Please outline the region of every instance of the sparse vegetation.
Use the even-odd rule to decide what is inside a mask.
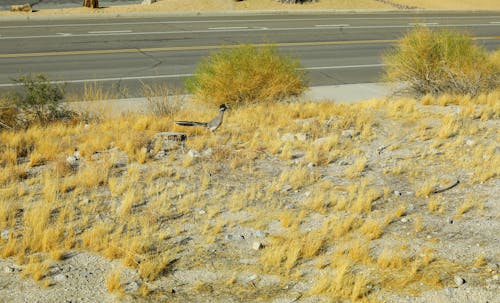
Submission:
[[[421,105],[414,100],[378,100],[350,105],[321,102],[254,104],[232,110],[217,135],[191,130],[188,141],[165,152],[147,146],[156,132],[177,129],[170,114],[158,119],[153,114],[133,114],[88,122],[52,123],[42,127],[34,125],[22,132],[4,128],[0,133],[0,228],[9,231],[0,238],[0,255],[22,265],[24,274],[51,288],[50,265],[66,261],[76,250],[113,260],[114,269],[103,272],[102,287],[123,296],[143,295],[152,300],[168,300],[172,298],[171,288],[163,286],[177,284],[176,276],[194,271],[196,278],[178,287],[192,302],[209,293],[222,299],[236,296],[247,301],[270,300],[290,293],[283,285],[303,283],[306,296],[315,296],[326,300],[377,301],[380,293],[414,294],[452,284],[455,273],[466,271],[471,280],[484,274],[467,270],[469,264],[482,264],[494,255],[480,247],[471,258],[454,256],[437,241],[427,240],[426,234],[440,235],[444,217],[467,221],[491,207],[492,193],[489,189],[497,178],[499,155],[491,143],[498,140],[497,106],[494,93],[476,97],[456,96],[456,102],[445,106]],[[176,117],[204,115],[197,105],[181,108]],[[448,191],[437,193],[436,189],[449,185],[458,169],[461,173],[460,185]],[[133,272],[138,282],[135,292],[126,291],[128,272]],[[67,157],[79,155],[78,163],[69,165]],[[474,104],[474,113],[460,111],[469,104]],[[186,154],[189,149],[196,149],[201,155],[192,157]],[[394,128],[400,130],[389,138],[393,144],[386,143]],[[483,119],[473,117],[484,112],[489,112]],[[249,282],[247,272],[258,277]],[[477,191],[481,196],[466,195],[470,191]]]
[[[442,94],[465,95],[477,96],[482,93],[488,93],[499,87],[500,79],[500,64],[497,54],[489,54],[485,49],[478,45],[466,34],[450,30],[442,30],[436,31],[426,27],[419,27],[412,30],[398,42],[394,49],[387,53],[384,58],[387,67],[386,76],[387,81],[407,82],[406,90],[418,96],[432,95],[437,96]],[[429,96],[422,101],[429,103]]]
[[[288,97],[300,95],[307,87],[304,71],[298,69],[300,65],[299,61],[288,56],[281,55],[276,48],[270,45],[259,48],[251,45],[245,45],[234,48],[224,49],[205,58],[198,66],[194,76],[186,82],[187,89],[199,100],[203,102],[217,105],[225,102],[231,106],[237,106],[250,104],[275,102]]]

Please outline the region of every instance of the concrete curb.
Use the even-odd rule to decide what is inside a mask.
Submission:
[[[359,84],[351,84],[323,86],[310,87],[308,91],[299,99],[307,101],[331,101],[341,103],[353,103],[373,99],[378,99],[387,97],[391,94],[390,83],[361,83]],[[104,111],[113,115],[118,115],[130,112],[147,112],[147,98],[143,97],[138,98],[119,99],[98,101],[84,101],[67,103],[69,108],[78,111]],[[191,95],[179,95],[171,98],[180,99],[186,102],[191,98]]]

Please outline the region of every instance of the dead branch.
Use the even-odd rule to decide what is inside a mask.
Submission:
[[[445,191],[449,190],[457,186],[460,182],[457,178],[456,182],[447,187],[443,188],[436,188],[432,193],[434,194],[441,193]]]

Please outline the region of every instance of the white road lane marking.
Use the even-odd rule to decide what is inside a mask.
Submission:
[[[432,26],[439,25],[439,23],[429,22],[428,23],[424,22],[420,22],[415,23],[408,23],[408,25],[413,26]]]
[[[384,64],[367,64],[365,65],[354,65],[334,66],[330,66],[316,67],[312,67],[300,68],[300,70],[318,70],[337,69],[341,69],[360,68],[379,67],[384,66]]]
[[[248,27],[211,27],[207,29],[212,30],[227,30],[244,29],[248,29]]]
[[[283,19],[240,19],[218,20],[217,21],[211,20],[196,20],[174,21],[157,21],[135,22],[84,23],[56,24],[23,25],[0,26],[0,29],[31,28],[39,28],[43,27],[47,28],[56,27],[70,27],[93,26],[105,26],[124,25],[173,24],[213,23],[215,22],[224,23],[258,22],[273,22],[304,21],[311,21],[332,20],[332,18],[285,18]],[[416,16],[409,16],[407,17],[336,17],[335,20],[415,20]],[[496,15],[488,15],[484,16],[431,16],[427,17],[423,16],[422,18],[431,19],[457,19],[461,20],[466,19],[476,19],[480,18],[484,20],[486,18],[499,18],[500,16]]]
[[[348,24],[327,24],[323,25],[315,25],[315,27],[347,27],[351,25]]]
[[[155,35],[178,34],[210,33],[225,31],[227,28],[223,30],[219,29],[206,30],[176,31],[132,32],[119,32],[119,31],[99,33],[85,34],[73,34],[72,37],[108,36],[113,35],[119,36],[124,35]],[[327,30],[332,28],[330,27],[291,27],[289,28],[251,28],[231,29],[231,31],[236,32],[269,31],[282,31],[305,30]],[[374,29],[397,28],[411,28],[415,25],[382,25],[378,26],[347,26],[341,28],[348,29]],[[500,23],[486,23],[484,24],[438,24],[432,26],[441,27],[480,27],[499,26]],[[38,36],[8,36],[0,37],[0,40],[19,39],[51,38],[60,38],[66,36],[56,35],[40,35]]]
[[[84,79],[59,81],[52,81],[49,83],[56,84],[73,83],[102,82],[115,81],[138,80],[156,79],[171,78],[181,78],[193,76],[193,74],[187,73],[185,74],[171,74],[144,76],[117,77],[105,78]],[[301,70],[317,70],[340,69],[360,68],[367,67],[365,68],[374,67],[380,67],[385,65],[383,64],[367,64],[365,65],[347,65],[339,66],[307,67],[299,69]],[[12,87],[24,85],[19,83],[5,83],[0,85],[0,87]]]
[[[92,34],[113,34],[128,33],[132,33],[132,30],[116,30],[112,31],[90,31],[87,33]]]

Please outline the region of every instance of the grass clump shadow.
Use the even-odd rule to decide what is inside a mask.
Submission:
[[[187,80],[186,89],[202,102],[216,105],[221,103],[225,103],[231,106],[236,106],[259,103],[267,103],[282,100],[288,97],[297,96],[303,93],[307,87],[307,83],[304,70],[299,69],[300,65],[299,61],[288,56],[281,55],[276,48],[270,45],[259,48],[251,45],[242,45],[234,48],[224,49],[203,59],[197,68],[193,77]]]

